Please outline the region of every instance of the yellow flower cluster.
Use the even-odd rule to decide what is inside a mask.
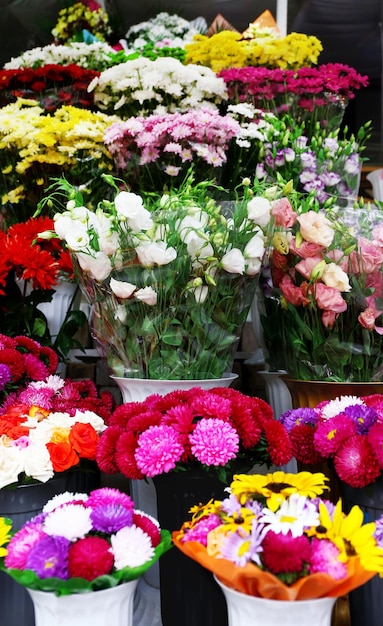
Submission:
[[[305,66],[311,66],[317,63],[319,55],[323,48],[321,42],[316,37],[298,33],[292,33],[283,38],[271,37],[263,37],[252,39],[244,39],[240,33],[224,30],[209,37],[201,34],[195,35],[192,43],[185,45],[186,57],[185,63],[209,66],[214,72],[218,73],[222,70],[236,67],[263,66],[268,68],[295,69]]]
[[[97,10],[93,10],[81,2],[78,2],[67,8],[64,8],[59,11],[57,23],[51,32],[54,38],[61,42],[82,41],[82,30],[87,29],[100,41],[105,41],[107,37],[112,32],[109,23],[109,19],[108,15],[101,7]]]

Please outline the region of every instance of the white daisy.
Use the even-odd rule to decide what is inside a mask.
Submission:
[[[294,493],[287,499],[283,501],[279,509],[274,512],[265,507],[257,520],[261,523],[269,524],[269,530],[277,533],[281,533],[285,535],[290,531],[293,537],[303,536],[304,529],[308,527],[319,525],[319,514],[315,504],[310,501],[304,496]]]

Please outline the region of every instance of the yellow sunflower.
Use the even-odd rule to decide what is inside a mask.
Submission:
[[[231,493],[237,496],[241,504],[245,503],[247,499],[265,498],[267,506],[273,512],[277,510],[281,503],[293,493],[298,493],[304,496],[313,498],[319,496],[328,486],[324,483],[329,479],[322,473],[300,472],[296,474],[285,473],[281,471],[276,472],[263,475],[256,474],[252,475],[241,474],[235,475],[233,481],[230,486]]]
[[[0,557],[7,555],[7,550],[4,546],[4,544],[8,543],[10,539],[10,534],[12,523],[10,519],[6,518],[0,518]]]

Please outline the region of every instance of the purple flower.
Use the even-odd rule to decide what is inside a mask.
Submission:
[[[1,391],[5,388],[6,384],[10,382],[11,380],[11,371],[10,369],[6,364],[0,363],[0,391]]]
[[[297,425],[307,424],[310,425],[315,425],[318,420],[318,416],[315,410],[311,408],[305,407],[289,410],[282,414],[279,421],[284,425],[289,433],[293,427]]]
[[[344,413],[350,417],[354,421],[357,426],[357,434],[366,434],[370,429],[373,424],[377,421],[378,417],[376,410],[372,407],[361,405],[352,405],[344,408]]]
[[[26,568],[34,571],[41,579],[55,577],[62,579],[68,579],[68,551],[71,542],[66,538],[58,536],[44,536],[30,551],[26,563]]]
[[[133,511],[127,509],[119,504],[110,503],[102,506],[99,506],[93,509],[91,515],[91,519],[94,530],[109,534],[114,533],[126,526],[131,526],[133,521]]]
[[[239,437],[236,431],[230,424],[219,419],[211,418],[199,420],[194,431],[189,437],[192,452],[199,462],[206,465],[223,466],[236,457],[239,449]]]

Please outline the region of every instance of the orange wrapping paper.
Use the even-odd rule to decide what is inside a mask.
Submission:
[[[216,575],[223,583],[239,592],[249,595],[278,600],[304,600],[325,597],[339,597],[364,584],[377,574],[366,571],[361,565],[358,557],[352,557],[347,565],[348,576],[338,582],[326,574],[313,574],[297,581],[291,586],[287,586],[272,574],[261,570],[257,566],[248,563],[244,568],[238,567],[232,562],[226,559],[220,559],[208,556],[205,546],[197,542],[187,542],[183,543],[178,539],[179,531],[174,531],[171,536],[175,546],[186,555]]]

